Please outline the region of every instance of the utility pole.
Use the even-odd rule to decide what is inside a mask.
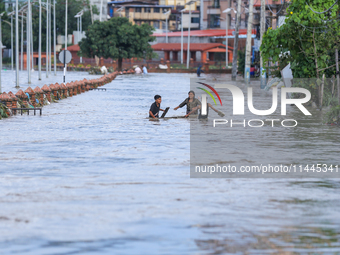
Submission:
[[[82,19],[83,11],[82,14],[80,17],[80,35],[81,41],[83,37],[82,36]],[[80,56],[80,63],[82,63],[82,56]]]
[[[1,21],[2,17],[4,14],[4,12],[0,14],[0,93],[2,93],[1,84],[1,80],[2,64],[2,45],[3,47],[2,40],[2,25]]]
[[[19,17],[18,12],[19,12],[18,7],[18,0],[16,0],[16,5],[15,10],[16,8],[15,17],[15,32],[16,36],[15,40],[16,50],[15,48],[16,56],[16,88],[19,88],[19,19],[18,21]],[[2,49],[1,50],[2,52]]]
[[[13,72],[13,14],[14,14],[12,11],[11,16],[11,69]]]
[[[189,69],[190,55],[190,38],[191,22],[191,9],[192,1],[191,1],[187,4],[189,4],[189,21],[188,34],[187,49],[187,69]]]
[[[41,80],[41,40],[42,42],[41,38],[42,34],[41,28],[42,29],[41,23],[42,15],[42,11],[41,0],[39,0],[39,44],[38,51],[39,57],[38,62],[39,78],[37,79]]]
[[[340,104],[340,81],[339,68],[338,55],[339,53],[337,48],[335,51],[336,63],[336,67],[337,81],[337,85],[338,101],[339,106]]]
[[[238,0],[237,7],[237,17],[235,29],[234,47],[233,51],[233,55],[232,72],[232,80],[236,80],[237,72],[237,68],[238,48],[239,32],[239,28],[241,20],[241,5],[242,1],[240,0]]]
[[[57,75],[56,68],[56,13],[55,4],[55,0],[53,0],[54,16],[53,14],[54,18],[54,48],[53,46],[54,50],[54,73],[55,77]]]
[[[247,41],[246,48],[245,65],[245,69],[244,76],[246,84],[249,84],[250,78],[251,57],[251,48],[252,36],[253,10],[253,1],[255,0],[250,0],[249,7],[249,14],[247,28]]]
[[[51,13],[52,13],[51,9],[52,1],[54,0],[51,0],[51,1],[48,7],[49,9],[49,74],[51,74],[51,68],[52,60],[51,49],[52,51],[51,44],[51,36],[52,24],[51,19],[52,21]]]
[[[233,9],[231,8],[227,8],[227,9],[222,12],[225,13],[226,13],[226,68],[228,68],[228,39],[229,23],[229,12]],[[236,13],[235,9],[234,12]]]
[[[265,0],[261,0],[261,13],[260,30],[260,45],[262,45],[263,36],[265,31]],[[262,53],[260,50],[260,69],[261,89],[264,89],[266,84],[266,73],[263,73],[264,69],[263,64],[263,60]]]
[[[30,39],[31,35],[30,30],[30,24],[31,20],[30,19],[31,13],[31,9],[30,0],[28,0],[28,7],[26,21],[27,29],[26,33],[27,43],[26,52],[27,58],[27,62],[28,80],[28,84],[31,84],[31,78],[30,55],[30,44],[31,40]]]
[[[67,67],[66,62],[66,58],[67,42],[67,13],[68,5],[67,7],[68,1],[66,0],[65,13],[65,43],[64,58],[64,74],[63,81],[65,84],[66,71]]]
[[[103,0],[101,0],[100,11],[100,23],[102,20],[102,14],[103,4]]]
[[[30,37],[31,41],[31,65],[33,71],[34,69],[34,54],[33,45],[34,47],[33,42],[33,27],[32,16],[33,16],[31,13],[30,18],[30,25],[31,39]],[[32,10],[31,8],[31,12],[32,14]]]
[[[203,20],[204,6],[204,1],[202,0],[200,0],[200,30],[203,30]]]
[[[22,11],[21,27],[21,71],[23,71],[23,41],[24,35],[23,31],[24,17],[24,12]]]
[[[183,64],[183,39],[184,41],[183,36],[183,12],[186,10],[184,9],[180,11],[181,13],[181,64]]]
[[[48,38],[49,34],[49,20],[48,22],[49,14],[48,7],[49,1],[47,0],[46,3],[46,78],[48,78],[48,74],[49,66],[48,68],[49,62],[48,58],[49,56],[48,52],[49,46],[48,48],[49,44],[48,42],[49,42]]]

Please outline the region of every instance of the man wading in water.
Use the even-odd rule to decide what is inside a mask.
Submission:
[[[198,109],[202,108],[201,107],[201,102],[196,98],[195,97],[195,92],[191,90],[188,94],[190,96],[184,100],[180,105],[173,109],[176,110],[179,108],[181,108],[186,105],[187,105],[187,109],[185,117],[187,117],[192,114],[197,115],[198,115]],[[212,106],[210,103],[207,103],[207,111],[209,107],[213,109],[218,115],[222,117],[226,115],[220,111],[219,111],[213,107]]]
[[[149,112],[149,118],[155,118],[153,119],[159,118],[159,111],[165,111],[162,109],[160,109],[161,100],[161,96],[159,95],[155,95],[154,97],[155,101],[151,106]]]

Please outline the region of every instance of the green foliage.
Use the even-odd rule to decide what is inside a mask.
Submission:
[[[97,75],[102,74],[101,69],[99,66],[94,66],[89,69],[89,74]]]
[[[3,118],[7,118],[8,116],[6,112],[7,107],[4,106],[4,105],[0,103],[0,119]]]
[[[287,17],[284,25],[274,30],[270,29],[264,34],[263,41],[260,49],[265,62],[270,61],[275,62],[290,61],[294,78],[298,78],[321,77],[324,72],[329,76],[335,73],[335,68],[329,69],[325,69],[332,65],[334,57],[334,49],[339,46],[340,31],[339,26],[339,21],[336,17],[340,7],[336,4],[328,13],[320,14],[314,13],[307,5],[306,0],[293,0],[287,9]],[[320,12],[330,7],[335,2],[332,0],[312,0],[307,2],[315,10]],[[290,56],[284,57],[279,57],[280,53],[290,51]],[[283,65],[279,67],[282,69]]]
[[[238,53],[238,65],[237,70],[238,68],[238,73],[243,75],[244,74],[245,66],[245,49],[244,51],[240,51],[240,50],[236,53]]]
[[[326,123],[332,124],[330,123],[333,123],[339,125],[340,125],[340,105],[336,105],[338,106],[333,106],[330,111],[326,114],[326,119],[325,117]]]
[[[4,65],[5,64],[10,64],[11,62],[11,58],[9,57],[5,57],[2,59]]]
[[[121,63],[122,59],[126,59],[134,57],[149,58],[153,56],[153,51],[149,43],[156,39],[152,35],[154,28],[147,24],[137,25],[132,25],[127,18],[115,17],[107,21],[103,22],[96,21],[93,25],[90,26],[86,32],[86,37],[79,43],[80,49],[79,55],[90,57],[98,56],[98,57],[118,59],[118,68],[121,69]]]

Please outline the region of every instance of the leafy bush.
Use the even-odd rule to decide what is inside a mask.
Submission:
[[[99,75],[97,74],[102,74],[99,66],[93,66],[95,67],[91,67],[89,71],[89,74],[94,74]]]
[[[245,51],[240,51],[239,49],[238,54],[238,73],[244,75],[245,65]]]
[[[338,106],[333,106],[330,111],[326,114],[326,122],[330,124],[333,123],[339,125],[340,125],[340,105],[336,105]]]

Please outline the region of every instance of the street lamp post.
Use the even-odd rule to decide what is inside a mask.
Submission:
[[[18,0],[16,0],[15,13],[15,32],[16,36],[15,40],[16,50],[15,49],[16,53],[16,88],[19,88],[19,29],[18,24],[19,26],[18,15],[19,14],[18,7]],[[1,50],[2,52],[2,49]]]
[[[244,78],[247,85],[249,84],[250,80],[251,59],[251,43],[253,19],[253,0],[250,0],[249,5],[249,10],[246,10],[249,14],[248,20],[247,35],[246,50],[245,63]]]
[[[227,8],[227,9],[222,12],[225,13],[226,13],[226,68],[228,68],[228,37],[229,23],[229,19],[228,14],[228,12],[229,14],[232,9],[236,15],[237,11],[232,8]]]
[[[102,14],[103,4],[103,0],[101,0],[100,9],[100,23],[102,20]]]
[[[51,2],[48,7],[49,9],[49,74],[51,74],[51,70],[52,58],[51,52],[52,48],[52,44],[51,40],[52,36],[51,37],[52,23],[52,16],[51,18],[52,13],[51,8],[52,2]],[[50,0],[52,1],[54,0]]]
[[[181,12],[181,64],[183,64],[183,12],[187,10],[183,9],[179,12]]]
[[[1,20],[1,19],[5,12],[4,12],[0,14],[0,93],[2,93],[1,84],[1,80],[2,64],[2,45],[3,47],[2,42],[2,32],[1,27],[2,29]]]
[[[13,19],[14,11],[13,11],[7,16],[11,16],[11,69],[13,72]]]
[[[26,34],[27,45],[26,49],[27,61],[28,81],[28,84],[31,84],[31,78],[30,55],[30,46],[31,38],[30,28],[31,28],[30,24],[31,20],[30,21],[31,11],[31,7],[30,0],[28,0],[28,4],[27,5],[28,9],[27,10],[26,23],[27,29]]]
[[[55,77],[57,75],[56,68],[56,10],[55,1],[57,0],[53,0],[53,4],[54,18],[54,41],[53,39],[54,43],[54,73]]]
[[[41,0],[39,0],[39,38],[38,55],[39,53],[38,66],[39,78],[37,79],[41,80],[41,48],[42,38],[41,40],[42,32],[42,26],[41,22],[42,18],[42,7]]]
[[[67,42],[67,20],[68,4],[68,0],[66,0],[65,13],[65,42],[64,59],[64,76],[63,81],[65,84],[66,71],[67,67],[66,62],[66,58]]]
[[[24,13],[22,9],[21,10],[21,15],[22,13],[21,18],[21,56],[20,60],[21,64],[20,62],[21,66],[21,71],[23,71],[23,38],[24,36],[23,31],[24,17]]]
[[[49,52],[48,54],[49,48],[49,37],[48,39],[49,33],[49,20],[48,22],[49,16],[49,11],[48,7],[49,1],[47,0],[46,3],[46,78],[48,78],[49,62],[48,58],[49,56]],[[65,39],[66,41],[66,38]]]
[[[167,11],[169,12],[164,13],[166,16],[166,43],[168,43],[168,18],[171,12],[171,10]]]
[[[34,70],[34,53],[33,48],[34,44],[33,43],[33,26],[32,17],[33,15],[31,14],[29,18],[30,18],[30,24],[31,40],[31,65],[33,72]],[[31,8],[31,12],[32,14],[32,10]]]
[[[190,9],[189,10],[189,21],[188,34],[187,51],[187,69],[189,69],[190,53],[190,37],[191,21],[191,5],[195,3],[198,0],[192,0],[185,4],[188,5],[189,5]]]
[[[78,36],[77,40],[78,38],[78,43],[79,43],[82,33],[82,20],[83,10],[79,12],[73,17],[77,18],[77,28]],[[80,57],[80,63],[82,63],[82,57]]]

